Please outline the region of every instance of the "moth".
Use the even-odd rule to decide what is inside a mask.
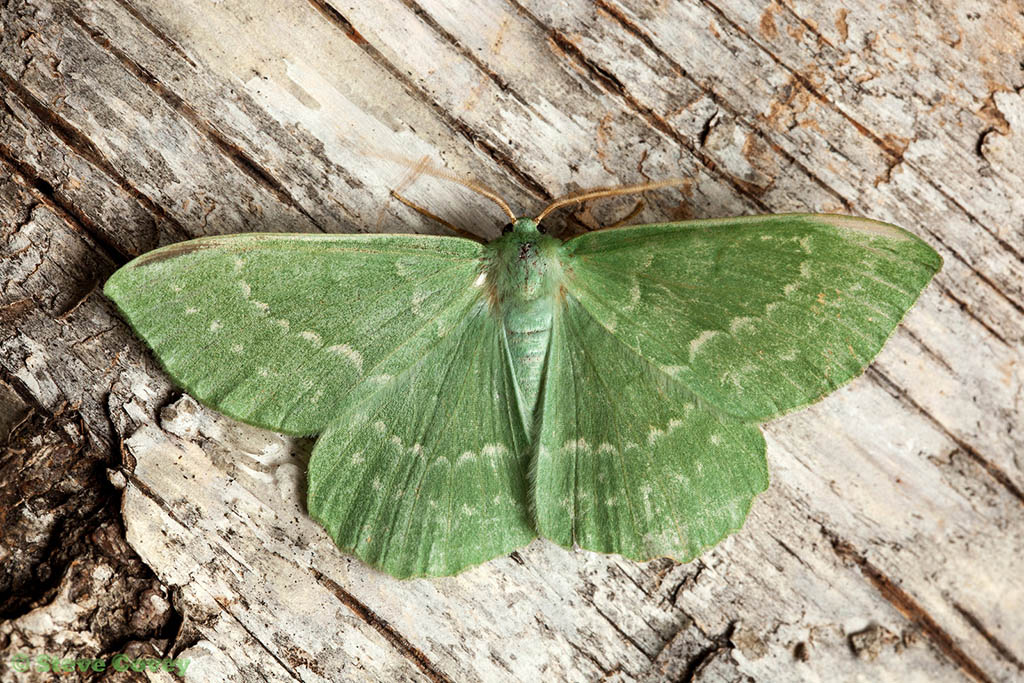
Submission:
[[[308,510],[343,550],[396,577],[451,575],[523,546],[539,535],[558,544],[643,560],[665,556],[688,562],[742,526],[755,496],[768,487],[765,443],[758,424],[824,397],[864,371],[943,262],[936,252],[912,233],[883,222],[837,215],[787,214],[637,225],[587,232],[564,242],[545,232],[541,221],[553,208],[619,190],[571,195],[551,203],[537,218],[520,218],[491,193],[512,220],[498,238],[486,243],[460,237],[390,234],[240,234],[197,239],[147,252],[116,271],[103,290],[176,381],[201,402],[246,423],[292,435],[318,435],[308,468]]]

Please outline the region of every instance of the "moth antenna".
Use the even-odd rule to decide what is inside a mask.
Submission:
[[[392,190],[390,194],[400,202],[428,218],[437,222],[443,225],[461,237],[482,243],[481,238],[459,227],[411,201],[399,194],[397,190]]]
[[[555,200],[545,207],[542,211],[534,220],[538,223],[553,211],[566,205],[603,197],[633,194],[666,187],[684,185],[687,181],[683,179],[670,179],[663,181],[623,186],[594,188],[569,194]]]
[[[513,223],[517,218],[507,203],[495,192],[484,186],[458,177],[432,164],[426,156],[418,161],[413,161],[396,154],[382,151],[365,152],[370,155],[409,167],[411,171],[399,186],[403,189],[413,182],[419,175],[425,175],[449,181],[463,186],[489,199],[499,206]]]
[[[423,156],[419,161],[409,166],[409,171],[393,190],[392,194],[394,195],[403,191],[408,187],[413,184],[418,177],[423,174],[426,167],[429,163],[429,157]]]

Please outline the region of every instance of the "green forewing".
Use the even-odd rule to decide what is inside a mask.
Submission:
[[[647,225],[588,233],[568,241],[563,248],[567,288],[604,328],[636,353],[655,364],[721,410],[747,420],[763,420],[817,400],[863,371],[942,263],[935,251],[910,233],[889,224],[843,216],[791,214]]]
[[[764,440],[757,426],[741,422],[711,407],[615,337],[570,295],[556,311],[544,384],[543,413],[533,474],[534,507],[539,534],[563,545],[616,553],[640,560],[666,555],[686,562],[742,525],[753,497],[768,486]]]
[[[133,328],[148,342],[171,376],[195,397],[231,416],[262,427],[300,435],[320,433],[348,402],[375,391],[420,359],[442,334],[461,324],[469,303],[479,297],[480,244],[465,239],[403,235],[334,235],[244,234],[198,239],[149,252],[116,272],[107,282],[104,292],[115,301]]]
[[[322,522],[339,546],[397,577],[451,574],[527,544],[535,535],[526,504],[527,441],[500,321],[490,314],[485,303],[480,301],[465,311],[458,327],[384,389],[349,406],[317,441],[310,465],[308,506],[312,516]]]

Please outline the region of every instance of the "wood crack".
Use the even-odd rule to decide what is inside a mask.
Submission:
[[[135,19],[193,68],[197,67],[196,63],[192,60],[189,57],[179,45],[162,31],[127,0],[114,0],[121,6]]]
[[[166,223],[179,235],[187,239],[189,235],[182,225],[162,207],[134,186],[121,174],[88,137],[70,123],[48,108],[34,96],[21,84],[4,71],[0,69],[0,80],[39,121],[77,154],[106,175],[119,187],[160,221]]]
[[[707,140],[711,132],[715,122],[719,115],[719,111],[717,108],[714,113],[714,114],[706,119],[698,136],[698,143],[700,147],[704,147],[707,143]]]
[[[983,456],[973,447],[954,433],[911,397],[898,385],[880,370],[872,365],[867,369],[866,374],[883,387],[886,391],[925,418],[951,440],[967,455],[979,465],[997,482],[1020,503],[1024,506],[1024,493],[1003,470]]]
[[[102,276],[92,282],[90,286],[82,291],[72,302],[65,306],[64,311],[54,316],[54,320],[65,320],[70,316],[98,290],[109,274],[105,272]]]
[[[617,566],[613,566],[609,570],[610,575],[618,576],[623,578],[630,582],[646,596],[650,598],[654,597],[651,592],[639,583],[631,574]]]
[[[1009,348],[1014,348],[1015,345],[1008,340],[999,332],[983,319],[976,314],[968,303],[954,294],[946,287],[942,287],[942,294],[953,301],[960,309],[965,314],[980,325],[997,340]],[[998,293],[1000,290],[994,290]]]
[[[15,113],[3,98],[0,98],[0,108],[3,108],[0,112],[12,119],[16,120],[24,126],[24,121],[19,117]]]
[[[459,40],[438,22],[422,7],[413,0],[400,0],[400,2],[416,15],[427,26],[447,43],[460,55],[497,85],[500,90],[507,93],[513,97],[524,107],[532,109],[527,100],[517,91],[499,74],[489,67],[469,49],[463,45]]]
[[[451,683],[452,679],[437,668],[422,651],[410,643],[408,639],[363,603],[337,583],[314,568],[309,568],[312,574],[321,585],[332,592],[340,602],[350,609],[353,613],[383,636],[391,645],[407,659],[417,666],[426,676],[436,683]]]
[[[906,326],[902,326],[901,331],[907,335],[924,353],[948,371],[953,376],[958,377],[958,374],[941,355],[929,346]]]
[[[954,433],[924,408],[922,404],[915,400],[885,374],[874,366],[870,366],[864,374],[880,384],[891,395],[911,408],[917,413],[925,418],[944,434],[975,462],[979,465],[1012,496],[1022,505],[1024,505],[1024,493],[1014,482],[1009,475],[976,451],[972,445]]]
[[[608,679],[620,670],[618,666],[611,668],[605,666],[589,651],[581,647],[571,639],[565,640],[568,644],[577,655],[590,662],[602,675],[602,679]]]
[[[3,366],[0,366],[0,381],[11,389],[21,402],[28,406],[28,412],[18,423],[9,427],[12,433],[23,423],[29,419],[32,415],[37,413],[51,419],[57,417],[61,410],[53,411],[41,403],[39,399],[28,387],[22,379]],[[66,434],[61,434],[62,440],[73,446]]]
[[[36,306],[35,301],[30,297],[25,297],[0,306],[0,322],[13,328],[19,320],[23,317],[30,311],[35,310]]]
[[[698,558],[689,565],[696,568],[693,574],[688,574],[671,589],[669,599],[673,606],[680,609],[689,619],[693,617],[679,607],[679,594],[685,590],[689,590],[696,586],[701,576],[707,568],[706,564]]]
[[[918,627],[931,643],[957,667],[973,679],[982,683],[994,683],[992,678],[962,649],[958,646],[955,640],[918,602],[845,540],[829,529],[822,525],[821,529],[824,536],[828,539],[837,556],[845,562],[856,566],[862,574],[880,594],[889,603],[907,619]]]
[[[698,81],[674,59],[658,47],[652,38],[626,16],[626,14],[606,0],[596,0],[597,7],[617,22],[627,31],[647,47],[652,53],[671,67],[680,77],[685,79],[711,100],[716,106],[727,111],[731,117],[743,123],[774,151],[787,162],[800,169],[806,177],[827,192],[849,212],[853,211],[852,203],[823,179],[813,172],[793,155],[772,140],[765,130],[761,129],[716,93],[713,89]],[[714,115],[706,121],[699,137],[700,146],[704,145],[711,128]]]
[[[990,632],[975,615],[958,603],[953,601],[952,606],[968,623],[973,628],[1007,661],[1024,674],[1024,663],[1012,652],[1008,646]]]
[[[308,0],[324,17],[341,30],[377,64],[391,75],[397,82],[401,83],[409,94],[432,109],[437,117],[451,129],[456,132],[489,157],[496,164],[514,177],[520,185],[545,201],[550,201],[553,197],[541,183],[520,169],[509,155],[502,151],[463,121],[449,113],[447,109],[431,97],[365,39],[343,15],[326,0]]]
[[[101,32],[85,23],[77,14],[70,12],[69,16],[89,37],[99,47],[119,61],[125,69],[146,86],[208,139],[233,165],[284,204],[300,213],[322,232],[326,232],[290,193],[284,185],[240,147],[229,140],[180,96],[165,85],[152,73],[110,42]]]
[[[714,635],[704,635],[710,640],[710,644],[697,653],[688,663],[681,679],[684,683],[691,683],[695,680],[702,666],[706,663],[718,652],[724,649],[729,649],[733,647],[731,640],[736,628],[736,622],[730,622],[722,632]]]
[[[87,236],[90,240],[111,263],[121,265],[132,259],[131,255],[123,251],[118,243],[109,238],[104,230],[99,227],[74,203],[65,199],[39,172],[27,163],[17,158],[12,149],[0,142],[0,162],[11,169],[11,176],[17,180],[19,175],[23,181],[23,185],[44,205],[56,214],[73,230]]]
[[[590,601],[596,613],[602,617],[619,635],[625,641],[646,657],[649,661],[653,661],[656,653],[653,654],[647,651],[637,640],[627,633],[610,617],[596,604]]]
[[[689,140],[678,132],[658,113],[636,100],[628,91],[624,84],[613,74],[592,60],[564,34],[553,28],[548,27],[522,7],[517,5],[525,15],[535,22],[540,29],[547,33],[552,48],[566,59],[584,69],[589,77],[607,92],[616,96],[651,127],[689,151],[709,172],[728,183],[740,194],[745,196],[763,212],[770,213],[768,206],[758,197],[758,193],[747,184],[720,168],[717,162],[698,148]]]
[[[808,569],[811,569],[810,565],[795,551],[787,544],[773,534],[768,534],[784,551],[798,561],[803,566]]]
[[[141,493],[155,503],[161,510],[165,514],[176,523],[184,529],[190,529],[190,525],[186,523],[178,517],[171,506],[158,494],[150,487],[139,479],[135,474],[126,467],[122,466],[119,469],[125,476],[128,481]]]
[[[295,670],[290,665],[285,662],[274,652],[235,615],[229,608],[229,603],[219,596],[214,596],[213,599],[221,609],[223,613],[230,617],[252,640],[262,650],[289,674],[291,678],[297,681],[303,680]]]

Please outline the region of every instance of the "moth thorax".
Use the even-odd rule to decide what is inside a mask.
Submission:
[[[516,245],[515,255],[508,262],[508,272],[509,298],[517,301],[528,302],[548,296],[555,290],[554,282],[560,272],[558,261],[544,249],[544,245],[534,241],[524,241]]]

